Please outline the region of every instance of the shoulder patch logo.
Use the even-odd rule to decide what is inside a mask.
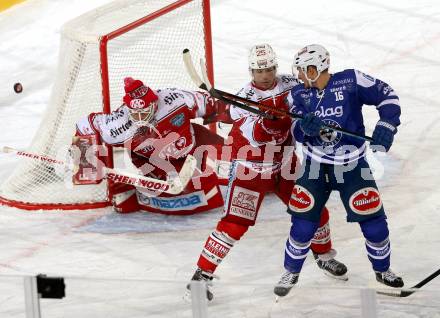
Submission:
[[[182,113],[181,113],[177,115],[170,120],[171,124],[176,127],[179,127],[183,125],[185,119],[185,115]]]

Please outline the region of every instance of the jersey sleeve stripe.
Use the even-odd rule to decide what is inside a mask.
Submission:
[[[383,106],[388,105],[395,105],[400,106],[400,102],[399,99],[387,99],[383,101],[378,105],[375,107],[378,109]]]

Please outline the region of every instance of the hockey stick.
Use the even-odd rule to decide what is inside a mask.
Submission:
[[[250,112],[256,114],[265,118],[274,119],[272,115],[259,111],[259,110],[223,96],[216,91],[215,89],[210,86],[209,80],[204,82],[200,77],[197,72],[192,61],[189,49],[184,49],[183,54],[183,59],[187,72],[190,76],[193,82],[200,88],[207,91],[215,98],[224,102],[228,104],[234,105]],[[206,67],[203,65],[202,70],[206,75]]]
[[[427,277],[412,287],[408,289],[388,290],[382,290],[384,291],[379,290],[378,289],[377,294],[395,297],[407,297],[411,295],[417,291],[422,287],[431,281],[435,278],[440,275],[440,269],[438,269],[438,270]]]
[[[264,110],[268,110],[275,114],[282,116],[288,116],[295,119],[302,119],[303,116],[271,107],[257,102],[246,99],[241,97],[212,87],[206,74],[206,66],[202,59],[200,63],[203,80],[200,77],[195,70],[189,50],[185,49],[183,52],[183,59],[187,70],[192,80],[198,87],[207,91],[214,97],[221,100],[243,109],[267,118],[274,119],[267,116],[267,113],[255,109],[249,106],[250,105],[257,107]],[[329,125],[323,125],[322,128],[333,130],[354,137],[371,142],[373,139],[368,136],[357,134],[342,128]]]
[[[142,176],[119,169],[114,169],[103,167],[104,177],[117,183],[123,183],[150,190],[163,192],[171,194],[177,194],[183,191],[183,190],[190,180],[196,167],[196,160],[192,155],[188,155],[181,169],[180,173],[176,176],[166,181],[158,179]],[[71,164],[65,162],[48,156],[18,150],[10,147],[4,146],[0,150],[5,153],[12,153],[18,156],[24,157],[40,161],[64,166],[73,171],[75,171],[75,167]]]

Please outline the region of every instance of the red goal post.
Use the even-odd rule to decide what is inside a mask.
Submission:
[[[72,20],[64,25],[62,31],[57,74],[50,101],[40,126],[28,151],[64,160],[75,131],[75,123],[82,117],[92,112],[109,112],[121,105],[123,93],[123,78],[130,76],[141,79],[153,89],[169,87],[176,87],[186,89],[197,89],[185,72],[182,56],[182,50],[188,47],[197,59],[206,58],[209,78],[214,80],[210,12],[210,0],[117,0],[91,11]],[[75,186],[71,184],[70,172],[59,167],[27,158],[22,158],[16,168],[0,188],[0,203],[6,205],[27,210],[53,210],[90,209],[109,206],[111,198],[106,181],[98,185],[87,185]],[[109,156],[108,166],[113,168],[113,156]]]

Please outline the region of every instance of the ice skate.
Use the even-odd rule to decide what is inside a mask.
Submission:
[[[290,291],[294,285],[298,282],[299,274],[300,273],[294,273],[287,271],[281,276],[281,277],[279,282],[275,285],[274,290],[274,292],[277,296],[282,297],[286,296]]]
[[[386,270],[388,271],[383,272],[379,272],[375,271],[376,279],[379,283],[384,284],[384,285],[396,288],[400,288],[404,286],[404,283],[402,278],[398,276],[390,269]]]
[[[333,278],[346,281],[347,279],[348,281],[348,276],[346,275],[347,271],[347,267],[342,263],[333,258],[329,258],[328,260],[320,258],[320,254],[313,253],[313,255],[319,268],[323,270],[325,274]]]
[[[207,286],[206,295],[208,301],[213,301],[211,300],[215,297],[210,289],[211,284],[212,286],[212,281],[215,276],[211,273],[203,271],[199,268],[198,267],[190,281],[205,281]],[[184,294],[184,299],[190,301],[191,297],[191,285],[190,283],[186,285],[187,291],[185,295]]]

